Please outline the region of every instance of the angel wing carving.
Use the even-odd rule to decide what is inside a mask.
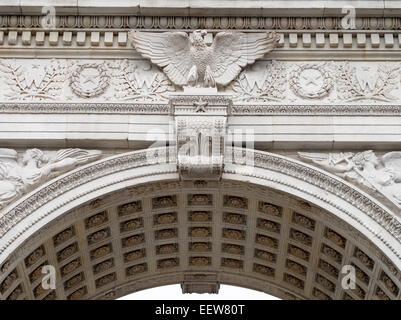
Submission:
[[[396,151],[387,153],[380,157],[377,156],[373,150],[361,152],[355,154],[350,152],[342,153],[314,153],[298,152],[299,157],[307,161],[312,162],[340,176],[346,180],[367,188],[370,191],[374,190],[374,195],[378,196],[383,196],[396,206],[401,208],[401,151]]]
[[[213,87],[217,85],[224,86],[230,83],[241,71],[246,65],[254,63],[256,59],[260,59],[267,53],[273,50],[280,38],[275,32],[257,33],[221,32],[216,35],[211,46],[207,45],[204,38],[207,34],[207,30],[195,30],[192,39],[184,32],[149,33],[133,31],[129,32],[129,39],[137,51],[163,69],[166,74],[173,83],[179,86]]]
[[[382,162],[385,168],[392,171],[394,175],[394,182],[399,183],[401,182],[401,152],[397,151],[393,151],[395,152],[390,152],[383,155],[381,159]]]

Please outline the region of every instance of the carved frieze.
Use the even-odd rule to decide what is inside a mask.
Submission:
[[[13,101],[14,105],[3,105],[2,108],[13,108],[17,112],[26,112],[35,110],[34,103],[45,102],[38,105],[38,111],[55,112],[119,112],[168,113],[167,105],[171,95],[182,93],[181,85],[175,86],[168,76],[155,65],[144,60],[112,59],[34,59],[0,59],[0,76],[5,80],[0,85],[0,101],[5,102]],[[358,61],[338,60],[327,63],[320,62],[274,61],[264,60],[246,68],[230,65],[236,71],[228,76],[221,72],[217,79],[226,78],[223,85],[218,86],[219,91],[231,96],[234,104],[233,113],[267,114],[274,112],[281,114],[286,110],[290,113],[331,112],[352,112],[352,106],[348,111],[337,104],[358,104],[367,110],[372,108],[371,104],[395,103],[400,102],[400,61],[381,62],[377,61]],[[205,77],[192,70],[193,85],[198,81],[200,87],[204,85]],[[215,87],[216,72],[208,70],[208,86]],[[189,71],[184,71],[179,83],[186,84],[189,78]],[[108,104],[87,106],[87,102],[102,102],[107,100]],[[209,108],[201,107],[195,109],[199,115]],[[276,110],[280,103],[280,111]],[[172,57],[179,56],[171,53]]]

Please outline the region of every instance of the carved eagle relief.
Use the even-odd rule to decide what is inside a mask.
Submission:
[[[162,68],[165,73],[173,83],[179,86],[204,87],[216,87],[216,85],[224,86],[230,83],[241,71],[246,65],[254,63],[256,59],[262,58],[267,53],[273,50],[280,38],[275,32],[255,33],[225,32],[217,33],[211,46],[205,43],[206,30],[195,30],[192,39],[184,32],[175,32],[153,33],[131,31],[128,36],[132,44],[139,53],[144,57],[151,60],[155,64]]]

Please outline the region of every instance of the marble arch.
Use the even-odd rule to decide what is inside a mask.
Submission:
[[[392,212],[356,187],[326,172],[290,158],[259,151],[247,151],[255,156],[255,168],[249,172],[245,166],[234,162],[225,166],[221,181],[180,181],[175,160],[165,156],[175,148],[159,148],[150,160],[146,155],[150,150],[142,150],[110,157],[79,168],[36,189],[7,208],[1,218],[3,232],[1,254],[2,274],[0,280],[3,298],[23,297],[41,299],[115,298],[130,292],[163,284],[181,283],[185,292],[217,292],[221,282],[260,290],[283,298],[300,299],[352,299],[399,298],[399,234],[383,216]],[[43,291],[40,281],[40,266],[49,262],[57,265],[58,285],[55,291]],[[358,269],[358,289],[347,292],[341,289],[341,265],[349,263]],[[322,185],[326,186],[327,194],[321,194]]]
[[[118,4],[83,0],[37,1],[26,6],[24,1],[0,2],[0,299],[111,299],[137,290],[169,283],[181,283],[184,292],[217,292],[221,282],[257,289],[287,299],[400,299],[401,277],[401,6],[395,1],[348,1],[356,7],[357,18],[344,22],[342,2],[300,0],[288,7],[288,1],[206,1],[202,0],[170,1],[119,0]],[[58,283],[55,291],[45,291],[40,285],[42,265],[55,265]],[[342,265],[355,266],[358,287],[352,291],[341,289]],[[42,18],[42,8],[55,2],[48,20]],[[204,60],[192,59],[187,50],[195,50]],[[179,152],[189,141],[195,149]]]

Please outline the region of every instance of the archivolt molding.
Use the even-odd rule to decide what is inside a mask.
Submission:
[[[143,150],[111,157],[75,170],[52,181],[32,192],[11,206],[4,209],[0,218],[0,225],[2,237],[0,251],[4,260],[9,252],[10,246],[15,247],[14,241],[20,242],[36,225],[40,225],[44,219],[51,221],[52,213],[61,211],[88,200],[109,190],[127,187],[130,183],[135,184],[138,178],[143,177],[142,183],[154,176],[159,178],[163,175],[174,173],[178,179],[174,149],[170,148]],[[401,242],[401,225],[395,214],[372,198],[348,183],[324,171],[291,159],[271,153],[250,150],[234,149],[233,161],[227,162],[231,157],[226,157],[226,162],[223,179],[229,178],[241,180],[247,177],[255,178],[256,184],[266,181],[274,182],[270,187],[284,186],[283,191],[290,193],[295,192],[301,197],[308,197],[311,202],[317,202],[329,211],[334,211],[340,215],[345,213],[352,220],[351,224],[357,223],[361,232],[376,237],[384,248],[400,259],[401,253],[398,249]],[[254,163],[255,168],[243,166],[244,156]],[[295,178],[299,183],[295,183],[285,176]],[[400,265],[398,259],[395,265]],[[389,240],[393,238],[396,242]]]
[[[320,189],[340,197],[355,208],[359,209],[363,213],[367,215],[396,239],[398,243],[401,243],[401,224],[396,214],[356,187],[324,171],[314,168],[303,163],[274,154],[258,151],[245,151],[241,149],[234,149],[233,163],[243,164],[245,160],[257,167],[278,172],[287,175],[316,186]],[[394,249],[390,243],[382,237],[378,231],[371,228],[363,222],[361,218],[323,194],[314,194],[309,190],[293,183],[291,186],[288,181],[274,177],[262,176],[261,178],[275,180],[281,184],[285,185],[289,185],[293,188],[312,195],[314,198],[320,199],[334,207],[339,209],[344,212],[354,220],[365,227],[376,236],[399,258],[401,258],[401,253]],[[226,167],[225,172],[239,173],[240,175],[259,177],[251,168],[239,168],[231,169]]]
[[[81,198],[85,195],[104,188],[133,178],[133,176],[123,176],[113,180],[106,180],[104,184],[95,186],[80,192],[65,200],[60,199],[60,196],[85,184],[96,180],[108,175],[135,168],[160,164],[164,164],[174,160],[174,156],[171,152],[172,149],[157,149],[134,152],[112,157],[78,169],[63,175],[59,178],[55,179],[33,191],[18,201],[10,207],[4,209],[0,218],[0,231],[2,235],[0,254],[12,243],[33,226],[49,215],[55,210],[75,199]],[[19,223],[41,207],[42,214],[31,221],[15,234],[8,241],[4,240],[4,235]],[[156,166],[153,171],[140,173],[135,172],[135,177],[148,176],[171,172],[171,168],[161,169]],[[48,211],[43,210],[46,204],[55,199],[60,201]]]

